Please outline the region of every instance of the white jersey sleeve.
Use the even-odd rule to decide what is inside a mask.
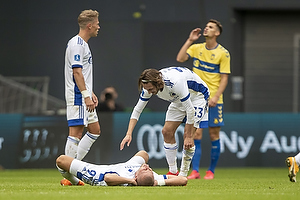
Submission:
[[[133,110],[133,111],[130,118],[133,119],[134,119],[138,120],[140,116],[140,115],[147,104],[152,95],[153,94],[149,94],[147,90],[143,89],[143,90],[137,103]]]
[[[92,85],[93,81],[93,73],[92,56],[88,45],[80,36],[76,35],[73,38],[69,40],[66,50],[65,57],[65,96],[67,105],[84,105],[84,100],[82,97],[81,92],[77,86],[73,74],[73,68],[82,68],[82,72],[85,82],[86,89],[89,91],[90,95],[92,95],[93,87]]]

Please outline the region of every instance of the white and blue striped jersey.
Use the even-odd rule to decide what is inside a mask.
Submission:
[[[169,67],[160,70],[164,82],[164,86],[163,90],[158,92],[157,96],[162,99],[173,103],[177,103],[186,110],[187,116],[187,123],[193,123],[193,116],[195,112],[192,103],[195,100],[199,99],[203,99],[203,101],[207,101],[209,97],[209,91],[208,87],[204,81],[196,74],[187,68],[181,67]],[[131,118],[138,119],[142,111],[146,105],[152,95],[152,94],[143,88],[143,90],[140,96],[139,100],[132,113]]]
[[[105,174],[111,173],[119,175],[121,177],[129,178],[131,179],[135,178],[135,174],[145,162],[145,160],[140,156],[133,156],[131,159],[126,162],[117,164],[105,165],[97,165],[74,159],[71,164],[70,169],[70,173],[76,176],[85,183],[89,184],[93,186],[107,186],[106,181],[105,183],[104,178]],[[160,175],[153,171],[154,180],[160,180],[167,179],[167,175]],[[123,186],[127,186],[129,184],[123,184]]]
[[[89,91],[91,96],[92,96],[93,87],[92,82],[93,84],[93,74],[92,55],[88,45],[78,34],[68,41],[65,56],[65,95],[67,107],[69,105],[84,105],[84,99],[79,89],[76,84],[73,74],[73,69],[78,67],[82,68],[82,72],[85,82],[86,89]]]

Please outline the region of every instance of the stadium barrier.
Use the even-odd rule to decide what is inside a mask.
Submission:
[[[225,116],[225,125],[222,129],[220,134],[221,142],[221,154],[218,165],[220,167],[241,167],[245,166],[262,167],[281,167],[285,166],[284,160],[288,156],[292,156],[300,151],[300,114],[284,113],[253,113],[249,114],[237,113],[227,113]],[[55,160],[59,155],[64,153],[64,147],[68,131],[67,123],[65,116],[28,116],[20,114],[0,114],[0,165],[4,168],[10,169],[21,168],[55,168]],[[95,142],[90,151],[84,160],[98,164],[108,164],[125,161],[132,155],[139,150],[146,150],[149,154],[150,158],[149,162],[152,167],[162,168],[167,167],[163,146],[163,140],[161,132],[164,122],[165,114],[160,112],[154,113],[143,113],[133,133],[133,139],[129,147],[126,146],[123,151],[119,151],[119,145],[126,133],[130,113],[99,113],[101,128],[101,137]],[[207,129],[205,128],[202,141],[202,152],[201,167],[208,167],[210,160],[210,142]],[[183,138],[184,126],[182,125],[176,130],[176,139],[179,145],[178,154],[178,165],[180,164],[181,154],[183,143]]]

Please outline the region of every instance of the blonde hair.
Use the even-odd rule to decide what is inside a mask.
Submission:
[[[99,17],[99,15],[98,11],[89,9],[90,10],[86,10],[82,11],[78,17],[78,23],[80,28],[83,29],[85,28],[88,23],[92,23],[95,19]]]

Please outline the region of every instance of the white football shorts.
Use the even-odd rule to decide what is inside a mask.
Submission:
[[[208,126],[208,104],[206,100],[202,99],[197,99],[193,101],[192,102],[195,109],[195,116],[194,127],[197,128],[207,128]],[[166,114],[166,118],[165,121],[182,121],[184,124],[186,121],[186,111],[184,107],[183,107],[181,103],[176,103],[172,102],[169,106]]]
[[[84,105],[80,106],[76,105],[69,105],[71,106],[67,106],[67,116],[68,126],[75,126],[82,125],[86,126],[89,124],[96,122],[98,122],[98,117],[96,111],[96,109],[92,112],[91,113],[86,110],[86,106]]]

